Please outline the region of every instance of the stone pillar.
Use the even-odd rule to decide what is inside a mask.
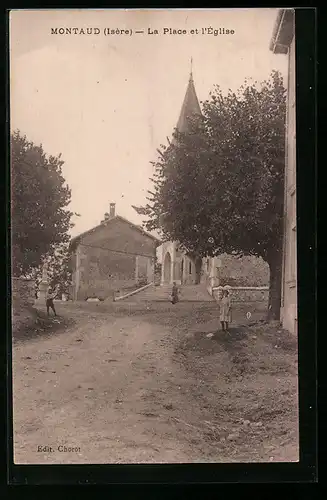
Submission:
[[[38,300],[42,302],[45,302],[46,300],[46,295],[49,284],[48,277],[48,269],[46,264],[44,264],[42,271],[42,277],[41,281],[39,285],[39,291]]]
[[[210,258],[210,259],[209,276],[213,278],[216,276],[215,259],[216,258]]]
[[[185,254],[184,259],[183,276],[183,280],[184,284],[188,284],[189,280],[189,260]]]
[[[184,285],[186,283],[187,273],[187,260],[185,255],[184,254],[182,258],[183,260],[183,266],[182,281]]]
[[[192,283],[195,284],[197,283],[197,279],[196,266],[196,261],[195,258],[193,262],[192,260]]]
[[[163,285],[164,283],[164,259],[162,256],[161,271],[161,283],[159,284]]]
[[[154,258],[149,257],[147,261],[147,279],[148,283],[153,282],[154,280]]]
[[[219,284],[219,260],[218,260],[214,257],[212,258],[211,259],[210,271],[210,275],[209,279],[211,287],[217,287]]]
[[[173,243],[171,251],[171,269],[170,280],[171,284],[175,281],[176,273],[175,274],[176,260],[176,245],[177,244]]]
[[[74,291],[73,289],[74,295],[74,300],[77,301],[78,299],[78,294],[80,283],[80,261],[81,263],[80,254],[80,247],[77,247],[75,255],[76,256],[75,263],[75,268],[74,287]]]
[[[175,270],[175,261],[171,260],[170,278],[170,283],[172,284],[174,280]]]

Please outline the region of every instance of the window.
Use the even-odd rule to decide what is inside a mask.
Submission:
[[[190,261],[189,266],[189,274],[192,274],[192,264]]]

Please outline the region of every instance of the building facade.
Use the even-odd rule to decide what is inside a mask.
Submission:
[[[292,332],[297,333],[297,249],[296,226],[296,114],[295,47],[295,19],[294,10],[290,9],[281,9],[278,13],[271,42],[270,49],[276,54],[284,54],[288,59],[287,102],[286,147],[285,185],[284,198],[284,230],[283,253],[282,296],[281,299],[281,319],[283,327]]]
[[[200,272],[202,265],[202,260],[192,258],[191,256],[180,250],[178,242],[173,242],[167,241],[162,246],[162,269],[161,284],[171,284],[174,282],[181,285],[196,284],[200,282]]]
[[[233,255],[226,254],[222,254],[215,257],[207,257],[198,260],[179,250],[178,242],[169,242],[162,244],[162,265],[161,284],[172,284],[175,280],[176,284],[185,285],[203,283],[210,284],[210,286],[226,285],[235,286],[255,286],[260,287],[269,285],[269,266],[264,260],[258,257],[250,256],[246,256],[239,258]]]
[[[115,214],[115,205],[111,204],[109,213],[105,214],[105,218],[98,226],[72,239],[70,246],[72,257],[73,288],[72,293],[74,300],[83,300],[94,297],[104,300],[112,297],[114,293],[154,281],[154,270],[157,246],[161,242],[138,226],[120,216]]]

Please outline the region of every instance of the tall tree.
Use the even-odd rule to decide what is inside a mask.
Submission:
[[[41,145],[37,146],[21,135],[19,131],[15,131],[11,137],[11,205],[12,259],[12,271],[15,276],[25,275],[41,264],[46,255],[51,254],[58,245],[69,241],[68,229],[72,226],[71,219],[72,213],[67,209],[71,198],[71,192],[62,174],[63,161],[60,156],[47,156]]]
[[[245,255],[261,256],[268,264],[270,269],[269,318],[279,319],[280,306],[283,226],[283,201],[285,158],[285,131],[286,93],[281,75],[274,71],[268,80],[260,84],[247,82],[236,92],[229,91],[225,96],[217,85],[203,106],[203,117],[193,117],[187,134],[175,133],[175,141],[167,146],[160,149],[153,179],[154,190],[149,192],[148,203],[144,211],[149,218],[145,223],[148,230],[161,229],[166,238],[179,241],[187,252],[202,256],[213,256],[226,252],[240,256]]]

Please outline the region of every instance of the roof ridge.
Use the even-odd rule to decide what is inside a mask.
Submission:
[[[104,222],[99,224],[88,230],[83,232],[76,236],[71,239],[69,247],[70,246],[71,246],[78,242],[80,239],[90,234],[100,228],[115,220],[119,219],[128,224],[146,236],[158,242],[159,243],[161,243],[161,240],[154,236],[149,233],[142,228],[138,226],[134,223],[125,218],[120,215],[115,215],[115,216],[108,219]]]

